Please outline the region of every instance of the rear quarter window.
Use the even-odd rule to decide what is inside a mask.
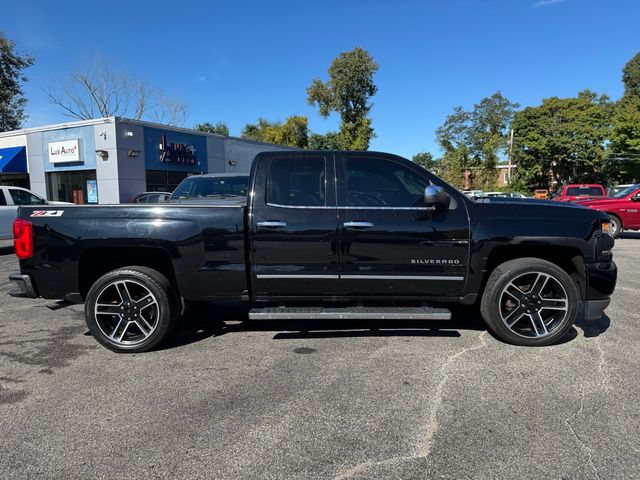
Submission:
[[[567,189],[565,195],[568,196],[603,196],[602,190],[598,187],[571,187]]]

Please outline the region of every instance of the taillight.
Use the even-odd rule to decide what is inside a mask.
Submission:
[[[33,253],[33,227],[31,222],[17,217],[13,224],[14,245],[15,253],[19,259],[26,259],[32,257]]]

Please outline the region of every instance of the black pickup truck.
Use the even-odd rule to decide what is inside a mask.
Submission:
[[[603,213],[574,205],[528,199],[470,199],[414,163],[394,155],[370,152],[292,151],[260,153],[253,162],[247,198],[215,199],[205,203],[20,208],[14,227],[15,242],[21,273],[9,276],[18,285],[12,294],[84,303],[88,327],[98,341],[112,350],[134,352],[149,350],[168,336],[189,302],[242,300],[251,304],[249,319],[449,319],[447,304],[478,304],[487,325],[500,339],[519,345],[549,345],[563,337],[580,314],[590,319],[600,318],[616,285],[617,269],[612,259],[613,238],[608,234],[609,218]]]

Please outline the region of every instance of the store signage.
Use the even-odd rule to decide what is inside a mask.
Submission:
[[[48,144],[48,151],[49,161],[52,163],[79,162],[80,161],[79,142],[77,138],[73,140],[69,140],[54,142]]]
[[[161,156],[160,161],[163,162],[175,164],[194,165],[199,165],[199,162],[195,154],[196,151],[195,146],[181,143],[167,143],[166,135],[162,133],[160,146]]]

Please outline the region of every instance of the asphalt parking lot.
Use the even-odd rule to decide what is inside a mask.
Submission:
[[[450,322],[306,323],[244,322],[242,309],[213,307],[198,312],[185,320],[174,342],[161,351],[135,355],[117,355],[99,346],[87,333],[80,305],[51,312],[44,301],[13,299],[6,294],[8,273],[17,270],[17,262],[11,252],[0,252],[0,464],[3,479],[74,478],[218,478],[303,479],[330,478],[636,478],[640,469],[640,254],[640,234],[618,240],[614,254],[619,267],[619,285],[605,317],[590,324],[581,321],[561,345],[542,348],[512,347],[493,338],[473,311],[459,311]]]

